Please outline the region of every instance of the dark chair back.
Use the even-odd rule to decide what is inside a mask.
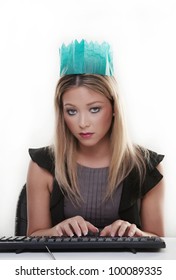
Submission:
[[[26,184],[25,184],[22,189],[20,193],[19,198],[17,204],[16,214],[15,227],[15,235],[18,236],[26,236],[27,232],[27,206],[26,189]]]

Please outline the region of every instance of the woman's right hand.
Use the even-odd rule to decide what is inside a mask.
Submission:
[[[55,228],[56,231],[58,236],[69,236],[71,237],[75,235],[80,236],[84,235],[83,236],[87,235],[89,231],[96,233],[100,230],[99,229],[89,222],[85,220],[80,216],[74,216],[76,217],[69,218],[56,225]]]

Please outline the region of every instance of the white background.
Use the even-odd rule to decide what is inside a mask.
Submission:
[[[175,264],[175,260],[133,260],[129,259],[123,260],[110,260],[109,262],[106,260],[94,260],[90,259],[84,260],[57,260],[53,262],[53,260],[49,260],[45,261],[41,260],[9,260],[7,261],[1,260],[1,269],[0,273],[3,280],[16,279],[25,279],[29,280],[38,279],[49,279],[56,280],[61,279],[68,280],[66,279],[85,280],[96,279],[107,280],[116,279],[121,280],[125,279],[136,280],[152,279],[159,280],[165,280],[167,279],[174,280]],[[143,267],[143,272],[141,273]]]
[[[59,61],[58,48],[63,41],[67,43],[76,38],[79,39],[83,38],[101,41],[106,40],[112,45],[114,53],[114,63],[120,92],[123,98],[128,123],[131,135],[134,141],[166,156],[163,162],[166,186],[165,214],[166,218],[166,236],[176,236],[176,193],[175,178],[176,138],[174,121],[176,117],[175,99],[176,87],[176,1],[168,0],[91,0],[87,1],[79,0],[0,0],[0,235],[14,235],[16,204],[21,187],[25,183],[29,159],[28,148],[46,146],[52,142],[54,126],[54,114],[53,103],[55,87],[59,76]]]

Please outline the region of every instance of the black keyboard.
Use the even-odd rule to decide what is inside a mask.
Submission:
[[[78,251],[116,251],[127,250],[136,251],[153,251],[161,249],[166,247],[165,241],[159,237],[102,237],[98,236],[72,237],[35,237],[17,236],[12,237],[0,237],[0,252],[14,252],[19,253],[24,251],[31,252],[40,252],[48,250],[55,252]]]

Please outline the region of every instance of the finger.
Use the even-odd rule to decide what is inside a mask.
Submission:
[[[110,236],[114,237],[115,235],[119,235],[118,232],[121,226],[121,225],[125,222],[121,220],[117,220],[117,221],[112,224],[111,223],[110,232]]]
[[[77,236],[86,235],[88,232],[88,228],[86,223],[84,219],[82,217],[81,219],[73,220],[71,224],[72,227],[74,231]]]
[[[89,222],[86,221],[87,233],[85,235],[89,232],[87,231],[90,231],[94,233],[100,232],[99,231],[99,229]]]
[[[70,224],[74,232],[77,236],[86,235],[87,235],[89,228],[87,227],[92,225],[94,227],[93,225],[88,222],[88,224],[82,217],[78,216],[76,217],[74,218],[76,219],[71,220]]]
[[[67,236],[73,237],[74,235],[74,230],[70,224],[68,223],[64,223],[62,227],[62,229],[63,233]]]
[[[118,236],[122,236],[126,234],[125,233],[127,229],[130,225],[128,222],[123,222],[120,226],[118,230],[117,231]]]
[[[128,230],[128,236],[132,237],[130,236],[136,236],[140,237],[144,235],[142,231],[138,228],[137,227],[135,224],[131,224],[131,225]]]
[[[91,225],[90,223],[86,222],[81,216],[77,216],[76,218],[75,216],[75,219],[71,221],[71,225],[74,231],[77,236],[86,235],[88,234],[88,229],[89,231],[88,226],[89,224]]]
[[[140,237],[145,236],[143,232],[144,231],[142,231],[138,228],[136,228],[136,232],[135,232],[134,236]]]
[[[105,227],[104,227],[102,231],[100,232],[100,236],[110,236],[110,234],[111,226],[110,225]]]
[[[61,227],[58,225],[56,225],[55,230],[56,228],[57,235],[61,237],[63,234]]]
[[[85,223],[78,224],[78,228],[76,224],[74,225],[72,224],[73,229],[76,235],[79,236],[84,235],[84,236],[88,234],[89,231],[95,233],[99,232],[99,229],[93,225],[88,222],[88,225],[85,221]]]
[[[137,228],[135,224],[131,224],[128,230],[128,236],[130,237],[134,236],[137,231]]]

